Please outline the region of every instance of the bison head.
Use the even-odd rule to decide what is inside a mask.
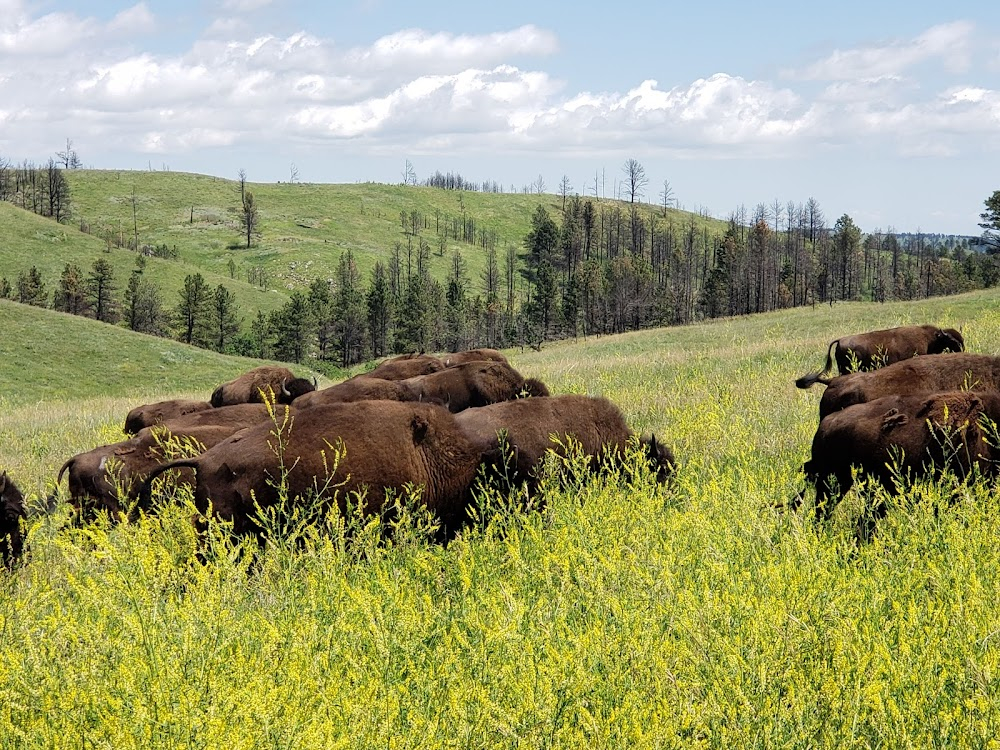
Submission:
[[[933,340],[928,346],[928,354],[938,354],[946,351],[959,352],[964,351],[964,339],[960,331],[953,328],[946,329],[938,329]]]
[[[297,397],[316,390],[318,383],[315,376],[312,381],[305,378],[296,378],[282,383],[281,390],[277,397],[277,402],[281,404],[291,404]]]

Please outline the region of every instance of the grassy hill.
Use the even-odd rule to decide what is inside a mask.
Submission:
[[[188,173],[128,171],[70,170],[66,174],[71,186],[75,221],[84,220],[95,234],[109,230],[131,236],[133,225],[133,190],[141,243],[176,245],[183,261],[225,275],[231,258],[245,280],[248,267],[263,266],[278,289],[300,286],[314,278],[332,277],[342,250],[352,249],[365,282],[376,260],[387,261],[396,242],[408,245],[399,215],[419,212],[429,224],[418,232],[431,246],[431,274],[445,279],[454,249],[459,249],[467,264],[468,278],[477,286],[486,256],[481,246],[449,239],[442,250],[438,241],[437,225],[469,215],[479,228],[496,234],[500,253],[508,243],[520,250],[538,204],[544,205],[555,218],[561,211],[561,197],[549,194],[493,194],[373,183],[355,184],[246,183],[259,205],[261,237],[247,250],[238,230],[240,198],[238,181]],[[671,209],[679,225],[688,221],[691,214]],[[699,227],[707,222],[717,228],[722,223],[695,217]]]
[[[853,489],[826,525],[778,507],[799,490],[822,389],[796,390],[794,378],[821,365],[829,341],[846,333],[920,322],[962,327],[970,351],[1000,354],[1000,308],[995,290],[911,303],[839,304],[546,346],[541,352],[509,352],[516,367],[560,392],[602,393],[620,404],[636,430],[653,430],[674,449],[681,464],[673,487],[619,475],[546,491],[542,511],[499,514],[446,547],[430,544],[407,522],[391,544],[365,531],[346,542],[335,523],[300,543],[274,543],[256,557],[204,539],[211,553],[199,562],[189,507],[170,508],[137,524],[67,529],[64,509],[31,521],[31,560],[0,582],[0,745],[29,748],[73,745],[357,747],[761,747],[988,746],[1000,732],[1000,644],[995,604],[1000,594],[1000,501],[989,487],[949,488],[921,482],[893,504],[872,543],[856,546],[853,523],[875,490]],[[235,361],[209,354],[171,376],[166,343],[137,337],[128,343],[145,364],[128,372],[131,391],[84,375],[95,363],[56,353],[57,345],[26,353],[7,343],[0,435],[1,466],[32,494],[45,493],[59,465],[73,452],[117,438],[121,417],[139,394],[199,394]],[[8,394],[29,391],[61,367],[70,375],[53,400],[11,400]],[[27,340],[53,316],[20,321],[19,338]],[[14,319],[14,305],[0,305],[1,323]]]
[[[76,263],[87,274],[97,258],[104,258],[114,266],[119,295],[135,265],[135,253],[126,249],[108,249],[104,241],[94,235],[81,232],[75,225],[63,225],[0,201],[0,276],[4,276],[14,285],[19,274],[35,265],[42,275],[50,300],[66,263]],[[182,259],[172,260],[149,258],[145,274],[160,286],[165,307],[174,307],[186,275],[200,272],[212,289],[221,282],[234,293],[241,309],[272,311],[288,300],[285,294],[266,291],[238,279],[231,278],[223,268],[210,269],[195,265]]]

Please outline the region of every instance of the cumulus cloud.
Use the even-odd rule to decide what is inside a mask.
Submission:
[[[800,70],[785,70],[784,75],[789,78],[805,80],[845,80],[898,75],[917,64],[930,60],[939,60],[950,72],[960,72],[966,70],[970,63],[970,41],[974,28],[970,22],[958,21],[935,26],[914,38],[907,40],[894,40],[882,44],[848,50],[837,50],[827,57]]]
[[[131,41],[158,24],[145,3],[136,4],[106,22],[62,12],[32,16],[21,0],[0,0],[0,57],[18,60],[16,65],[0,66],[0,94],[5,120],[0,143],[61,143],[71,117],[73,138],[83,151],[87,141],[123,143],[134,152],[164,154],[250,143],[280,146],[291,140],[362,145],[370,153],[448,153],[510,150],[522,153],[565,154],[633,151],[713,158],[789,155],[825,144],[885,142],[891,148],[926,154],[969,150],[962,136],[1000,129],[1000,94],[989,86],[963,79],[973,27],[965,21],[936,26],[911,39],[838,51],[773,83],[720,72],[670,86],[642,76],[621,91],[570,91],[566,83],[523,58],[542,58],[559,53],[558,39],[551,32],[529,25],[488,34],[466,35],[408,29],[376,39],[369,46],[341,49],[331,40],[303,31],[285,35],[250,33],[246,21],[215,21],[191,47],[169,54],[145,51]],[[930,60],[951,76],[935,91],[917,84],[912,69]]]

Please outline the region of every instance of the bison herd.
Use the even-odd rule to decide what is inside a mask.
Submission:
[[[417,487],[419,501],[438,516],[446,536],[463,524],[469,513],[476,477],[502,477],[531,493],[537,489],[539,467],[549,449],[565,456],[567,443],[578,444],[593,470],[623,460],[629,442],[637,443],[656,478],[664,482],[674,470],[673,453],[653,436],[634,436],[619,408],[605,398],[576,395],[551,395],[543,382],[520,375],[497,350],[479,349],[437,357],[419,353],[386,360],[370,371],[323,389],[281,367],[260,367],[216,388],[209,401],[174,400],[139,406],[127,414],[123,430],[132,437],[70,457],[59,471],[57,483],[67,474],[69,501],[84,515],[103,510],[115,515],[153,508],[154,482],[165,472],[191,487],[197,508],[232,522],[236,534],[260,533],[254,512],[287,497],[314,495],[322,501],[336,497],[342,510],[348,496],[361,499],[366,513],[381,513],[391,497]],[[815,516],[823,520],[859,476],[870,477],[894,494],[905,475],[995,476],[1000,458],[995,424],[1000,420],[1000,357],[966,353],[960,331],[926,325],[902,327],[843,337],[830,343],[824,370],[797,379],[799,389],[825,384],[810,456],[801,470],[815,490]],[[5,472],[0,475],[0,552],[7,563],[21,553],[20,521],[25,514],[23,497]],[[796,507],[804,501],[804,490],[792,500]],[[828,376],[835,360],[840,374]],[[874,521],[886,510],[876,507]]]
[[[419,353],[386,360],[370,371],[323,389],[281,367],[259,367],[217,388],[209,401],[173,400],[138,406],[126,415],[124,429],[130,438],[71,456],[58,471],[57,486],[67,477],[68,499],[83,519],[103,510],[115,518],[152,508],[157,478],[168,472],[178,485],[190,486],[198,510],[231,522],[236,534],[260,533],[258,513],[285,497],[314,496],[322,502],[335,498],[343,511],[349,499],[359,499],[365,513],[380,514],[392,498],[409,490],[440,519],[443,538],[449,538],[467,519],[477,477],[487,481],[500,476],[531,493],[536,489],[539,467],[548,448],[565,456],[568,444],[578,445],[595,468],[624,460],[630,441],[640,445],[654,475],[663,482],[673,470],[674,455],[653,436],[634,436],[619,408],[605,398],[576,395],[551,395],[542,381],[521,376],[496,349],[478,349],[437,357]],[[21,553],[20,519],[24,516],[23,497],[5,473],[0,476],[0,539],[5,562]]]

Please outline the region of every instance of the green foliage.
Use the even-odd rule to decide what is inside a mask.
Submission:
[[[16,299],[18,303],[43,307],[47,306],[47,298],[45,288],[45,284],[37,267],[33,265],[29,269],[21,273],[17,279]]]
[[[986,210],[980,214],[981,222],[977,225],[984,230],[983,237],[990,252],[995,252],[1000,251],[1000,190],[997,190],[988,198],[984,202]]]

